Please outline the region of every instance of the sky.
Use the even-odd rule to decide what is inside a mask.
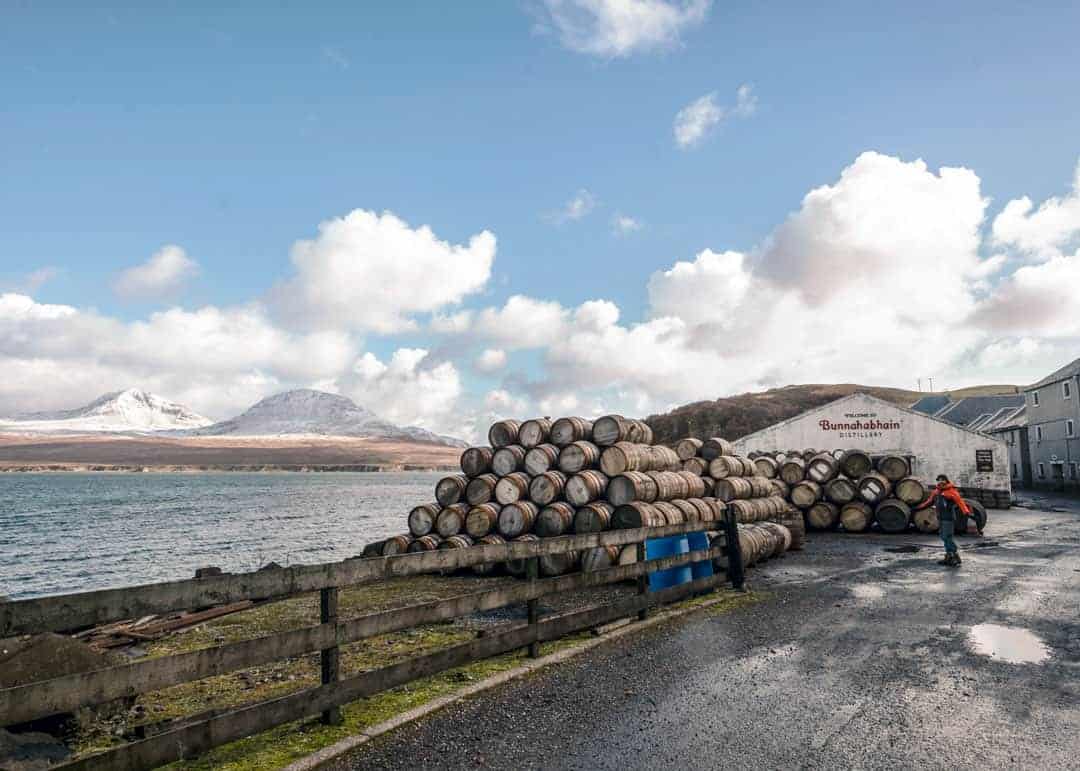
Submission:
[[[507,416],[658,412],[686,402],[801,382],[849,382],[917,388],[1032,382],[1080,354],[1080,6],[1075,3],[761,3],[696,0],[528,0],[490,3],[126,4],[7,2],[0,15],[0,415],[74,407],[108,391],[144,387],[214,418],[230,417],[266,395],[297,386],[339,392],[395,421],[476,439],[490,420]]]

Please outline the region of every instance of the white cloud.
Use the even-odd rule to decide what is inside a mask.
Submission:
[[[199,264],[189,257],[181,247],[169,243],[156,252],[144,263],[126,270],[119,274],[114,284],[114,291],[121,297],[132,299],[160,298],[168,296],[180,290],[186,282],[199,273]]]
[[[635,53],[673,47],[679,43],[682,32],[705,21],[712,0],[563,0],[545,0],[544,5],[546,12],[545,23],[554,28],[564,46],[574,51],[608,58],[625,57]]]
[[[1059,255],[1039,264],[1022,266],[1001,282],[993,293],[981,303],[974,317],[976,323],[999,334],[1035,336],[1052,339],[1080,337],[1080,251],[1070,256]]]
[[[347,70],[351,63],[349,59],[339,48],[332,46],[324,46],[322,49],[322,55],[323,59],[329,62],[339,69],[343,70]]]
[[[503,349],[512,350],[545,347],[563,334],[568,312],[558,302],[539,300],[521,295],[514,295],[509,298],[502,308],[486,308],[477,314],[473,327],[473,333],[486,340],[498,343]]]
[[[1078,162],[1074,174],[1071,193],[1063,197],[1051,197],[1035,209],[1032,200],[1026,196],[1009,201],[994,220],[992,228],[993,239],[995,244],[1014,248],[1030,259],[1045,260],[1062,254],[1062,250],[1072,244],[1080,246],[1076,241],[1080,235],[1080,162]]]
[[[493,349],[489,348],[482,351],[475,361],[476,369],[484,373],[491,373],[496,372],[506,367],[507,361],[507,355],[505,351],[501,349]]]
[[[583,218],[593,211],[597,203],[594,195],[584,188],[579,190],[560,210],[545,215],[546,219],[551,223],[560,225],[568,222],[577,221]]]
[[[738,87],[736,94],[736,104],[732,111],[733,114],[740,117],[749,117],[756,113],[758,102],[757,96],[753,92],[753,87],[749,84],[743,84]]]
[[[712,92],[697,99],[679,111],[674,118],[673,131],[676,142],[679,147],[686,149],[696,146],[706,137],[708,133],[718,125],[724,116],[724,110],[717,104],[717,92]]]
[[[471,310],[463,310],[458,312],[450,314],[435,314],[430,321],[430,330],[439,334],[462,334],[466,332],[470,329],[472,323],[473,313]]]
[[[634,218],[617,212],[612,219],[612,227],[615,234],[622,236],[641,230],[643,226],[641,222]]]
[[[297,241],[290,253],[298,275],[276,287],[270,298],[280,314],[292,323],[305,328],[339,328],[390,333],[416,328],[413,314],[438,311],[481,289],[488,282],[496,251],[496,237],[486,230],[472,236],[464,246],[439,240],[427,225],[414,229],[389,211],[382,214],[359,209],[341,217],[322,222],[316,239]]]
[[[341,379],[341,391],[377,414],[399,425],[417,425],[434,431],[458,434],[464,419],[457,409],[457,403],[463,391],[459,373],[452,362],[434,362],[426,349],[398,348],[385,364],[369,351],[356,361],[350,374]]]

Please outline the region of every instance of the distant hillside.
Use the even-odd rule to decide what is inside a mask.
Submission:
[[[10,419],[0,418],[0,431],[14,431],[38,433],[111,432],[156,432],[195,429],[211,425],[211,420],[196,413],[185,406],[136,388],[105,394],[89,404],[75,409],[53,412],[39,412],[20,415]]]
[[[855,392],[863,392],[905,407],[909,406],[919,399],[933,394],[902,389],[846,384],[827,385],[818,384],[789,386],[756,393],[747,393],[715,400],[697,402],[679,407],[667,413],[648,417],[646,421],[653,429],[657,443],[668,443],[687,436],[702,438],[721,436],[733,440]],[[972,396],[1018,393],[1018,387],[1011,385],[989,385],[960,389],[943,393],[954,399]]]

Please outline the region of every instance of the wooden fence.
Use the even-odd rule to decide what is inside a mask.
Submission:
[[[196,756],[206,750],[290,721],[320,715],[325,722],[338,722],[342,705],[442,671],[521,648],[538,657],[540,643],[630,616],[645,617],[650,607],[708,591],[728,580],[742,587],[742,570],[734,514],[728,511],[724,522],[694,522],[655,528],[614,531],[328,563],[0,603],[0,637],[62,630],[245,600],[279,600],[316,591],[320,592],[321,624],[166,657],[149,659],[0,690],[0,726],[15,724],[313,652],[320,651],[321,685],[273,699],[197,716],[164,732],[68,763],[63,768],[120,771],[145,769]],[[447,599],[344,619],[337,618],[339,589],[381,579],[452,570],[506,560],[526,560],[528,580]],[[528,604],[528,624],[508,626],[473,640],[342,679],[339,664],[339,646],[368,638],[523,602]],[[539,556],[638,543],[638,562],[594,572],[538,579]],[[609,603],[539,618],[538,599],[546,595],[637,579],[638,593]],[[727,531],[726,545],[648,561],[644,560],[644,539],[718,529]],[[723,554],[728,557],[729,571],[649,593],[649,573],[714,558]]]

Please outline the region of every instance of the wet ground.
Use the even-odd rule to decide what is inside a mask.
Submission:
[[[1080,756],[1080,502],[1038,498],[1027,508],[991,512],[985,539],[961,538],[963,567],[956,571],[936,565],[943,553],[934,536],[810,535],[807,550],[748,571],[752,589],[768,595],[763,601],[732,613],[713,615],[706,611],[615,641],[563,664],[452,707],[373,742],[339,761],[333,768],[550,768],[554,769],[753,768],[1077,768]],[[920,548],[908,553],[885,550],[909,544]]]

